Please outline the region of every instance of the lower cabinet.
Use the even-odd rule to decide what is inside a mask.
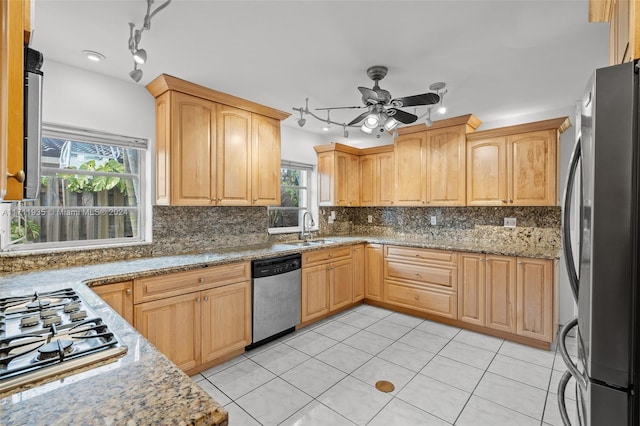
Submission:
[[[365,298],[367,299],[381,301],[383,297],[383,280],[384,262],[383,245],[379,244],[366,244],[365,247],[364,257],[365,271],[364,275],[365,279]]]
[[[459,320],[465,322],[546,342],[553,342],[556,317],[554,313],[554,267],[553,260],[538,259],[469,253],[459,253],[458,281],[459,285],[458,300]]]
[[[159,276],[139,279],[134,281],[134,293],[143,295],[135,299],[134,314],[134,324],[137,330],[161,351],[166,356],[185,372],[192,372],[224,356],[241,350],[251,342],[251,287],[249,262],[245,262]],[[175,295],[176,288],[181,288],[183,294]]]
[[[350,246],[332,249],[326,249],[304,253],[302,254],[301,322],[303,323],[320,318],[336,310],[349,305],[353,303],[353,283],[352,250]]]
[[[364,299],[365,291],[365,244],[360,244],[352,247],[352,257],[353,279],[353,302],[357,302]]]
[[[130,324],[134,324],[133,305],[133,281],[126,281],[117,283],[110,284],[92,287],[92,290],[112,308]]]
[[[452,319],[457,319],[457,256],[456,252],[407,247],[391,246],[385,246],[384,271],[384,286],[383,301],[397,305]]]

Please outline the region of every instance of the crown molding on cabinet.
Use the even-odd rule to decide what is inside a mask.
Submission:
[[[552,119],[498,128],[479,131],[472,133],[467,133],[466,137],[467,141],[483,139],[494,137],[545,130],[553,129],[557,129],[560,134],[567,130],[572,125],[568,116]]]

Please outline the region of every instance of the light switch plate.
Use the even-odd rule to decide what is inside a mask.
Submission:
[[[331,216],[331,219],[335,220],[336,218],[336,213],[335,211],[331,211],[330,218]]]
[[[372,215],[368,215],[367,220],[368,223],[372,223],[373,221],[373,217]]]
[[[515,228],[516,226],[516,218],[509,218],[505,217],[504,220],[504,227]]]
[[[437,223],[437,221],[436,216],[430,216],[430,224],[432,225],[436,225]]]
[[[334,220],[330,215],[328,219],[328,224],[333,224],[334,222]]]

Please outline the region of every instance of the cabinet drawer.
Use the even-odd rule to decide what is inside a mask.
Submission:
[[[351,257],[351,247],[342,247],[338,248],[318,250],[305,253],[302,254],[302,263],[303,267],[308,266],[315,264],[329,261],[340,260]]]
[[[225,265],[209,267],[185,272],[173,273],[157,276],[138,279],[134,280],[134,302],[135,304],[164,298],[216,287],[237,282],[246,281],[251,280],[251,270],[249,262],[244,262]]]
[[[452,292],[428,288],[420,288],[390,281],[385,281],[384,298],[386,302],[402,306],[419,310],[453,319],[457,318],[457,295]]]
[[[455,265],[457,257],[455,252],[451,251],[407,247],[387,245],[385,247],[385,257],[395,258],[409,260],[409,259],[418,260],[426,260],[447,263]]]
[[[446,287],[452,290],[456,290],[457,286],[457,278],[456,267],[429,263],[416,263],[402,262],[394,260],[385,260],[384,275],[385,279],[405,280],[432,285]]]

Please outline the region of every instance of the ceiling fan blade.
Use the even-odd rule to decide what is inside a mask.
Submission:
[[[316,108],[314,109],[318,111],[322,110],[326,110],[345,109],[357,109],[366,108],[366,106],[347,106],[343,107],[332,107],[320,108]]]
[[[374,104],[378,103],[379,100],[378,95],[374,90],[364,87],[358,87],[358,90],[362,93],[363,97],[362,99],[365,104]]]
[[[393,99],[390,104],[396,107],[405,107],[426,105],[430,105],[438,103],[440,99],[439,95],[432,93],[425,93],[423,94],[415,95],[401,98]]]
[[[358,123],[364,119],[370,112],[371,111],[366,111],[358,116],[349,123],[347,125],[349,126],[354,125]]]
[[[395,108],[391,108],[387,110],[387,114],[391,117],[404,124],[409,124],[414,122],[419,118],[415,115]]]

